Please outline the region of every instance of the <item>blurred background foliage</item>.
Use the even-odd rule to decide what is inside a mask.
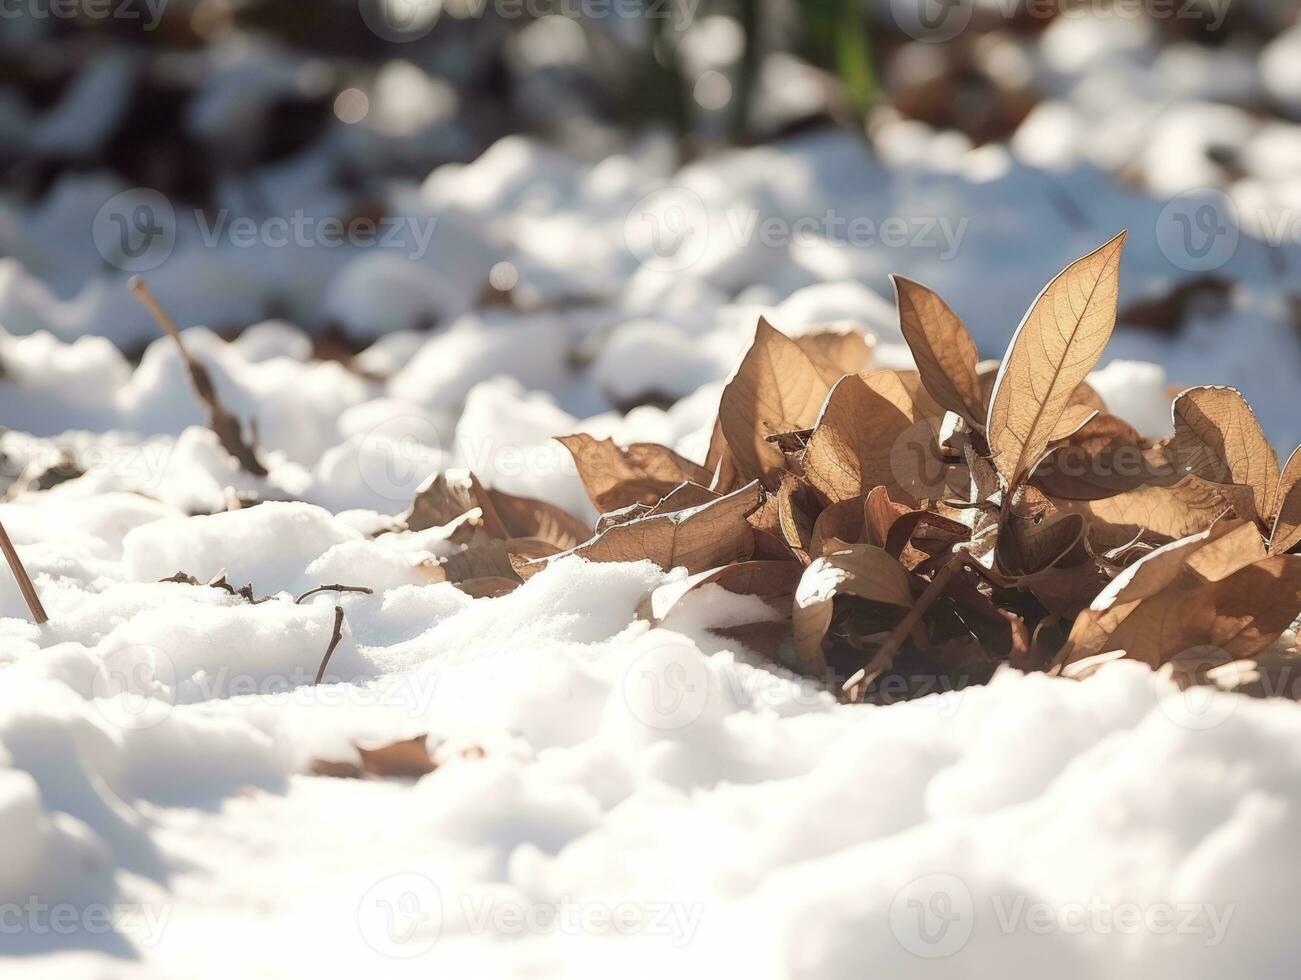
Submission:
[[[7,191],[39,196],[65,171],[107,168],[131,183],[154,187],[181,199],[205,201],[220,173],[245,171],[292,156],[341,125],[370,127],[385,149],[365,164],[375,173],[420,178],[440,163],[471,158],[508,132],[535,134],[595,159],[652,125],[668,129],[683,160],[732,144],[754,144],[814,126],[836,125],[871,134],[873,118],[884,112],[959,131],[976,145],[1008,138],[1039,100],[1039,88],[1022,55],[1022,43],[1077,7],[1105,0],[955,0],[315,0],[7,0],[0,22],[0,162]],[[1259,45],[1295,17],[1295,0],[1169,0],[1224,12],[1222,28],[1210,31],[1211,17],[1163,18],[1160,29],[1199,45]],[[923,36],[916,26],[959,16],[966,29]],[[336,176],[343,186],[366,179],[345,169]]]

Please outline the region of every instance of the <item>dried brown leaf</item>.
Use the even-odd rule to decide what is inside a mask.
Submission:
[[[918,488],[930,488],[940,464],[933,438],[923,438],[912,419],[913,403],[902,383],[889,371],[844,377],[831,392],[807,446],[803,461],[806,480],[833,502],[864,495],[877,486],[885,486],[893,498],[916,503]]]
[[[996,467],[1008,484],[1016,484],[1042,456],[1073,394],[1099,359],[1115,325],[1118,290],[1118,268],[1125,237],[1125,232],[1065,269],[1040,294],[1017,329],[995,383],[986,428]]]
[[[372,748],[356,746],[361,759],[361,768],[367,774],[378,777],[401,778],[417,778],[433,771],[436,765],[428,750],[427,735],[419,735],[412,738]]]
[[[640,443],[620,448],[611,439],[597,440],[584,432],[557,438],[571,453],[589,498],[601,513],[617,510],[635,503],[654,505],[683,482],[709,483],[712,475],[706,468],[691,462],[666,447],[651,443]]]
[[[861,543],[865,541],[866,528],[865,523],[865,510],[866,498],[854,497],[832,504],[821,511],[815,520],[808,550],[810,555],[816,556],[821,555],[827,542],[834,538],[851,543]]]
[[[814,560],[804,571],[795,594],[793,617],[798,670],[815,675],[825,673],[827,668],[822,649],[822,641],[832,621],[834,601],[837,595],[852,595],[863,599],[906,608],[913,603],[909,574],[900,563],[881,548],[865,544],[831,543],[827,546],[829,553]]]
[[[928,392],[941,407],[963,417],[971,425],[981,427],[984,421],[984,399],[977,373],[978,353],[975,343],[959,318],[940,297],[926,286],[900,276],[891,276],[895,289],[902,333],[916,361],[921,380]]]
[[[1276,509],[1269,544],[1270,554],[1281,554],[1289,551],[1301,541],[1301,448],[1297,448],[1288,459],[1278,486]]]
[[[1172,486],[1153,485],[1095,500],[1078,500],[1050,497],[1057,510],[1082,514],[1087,518],[1090,539],[1097,548],[1108,549],[1127,544],[1146,531],[1168,539],[1178,539],[1202,530],[1211,525],[1226,509],[1226,504],[1214,486],[1194,477],[1187,477]]]
[[[759,485],[756,481],[730,494],[693,508],[667,513],[650,515],[612,526],[582,545],[567,552],[595,562],[651,560],[665,570],[680,566],[693,573],[749,558],[754,549],[754,531],[745,519],[759,504]],[[536,573],[558,555],[539,560],[514,563],[514,570],[525,579]]]
[[[1278,459],[1250,408],[1237,390],[1229,387],[1208,386],[1187,389],[1176,398],[1173,408],[1175,435],[1170,447],[1180,470],[1221,486],[1220,491],[1244,517],[1266,521],[1271,514],[1279,482]]]
[[[785,457],[780,448],[767,440],[769,435],[813,426],[830,387],[822,374],[796,342],[778,332],[764,319],[760,317],[754,341],[725,387],[720,401],[719,422],[740,474],[747,479],[759,479],[770,488],[776,488],[778,474],[785,467]]]
[[[1224,616],[1245,607],[1235,588],[1219,587],[1230,580],[1259,584],[1257,574],[1240,580],[1236,577],[1266,560],[1264,548],[1253,522],[1238,519],[1221,521],[1212,527],[1169,544],[1140,559],[1115,578],[1076,619],[1060,658],[1067,663],[1112,649],[1125,649],[1131,657],[1157,666],[1185,648],[1216,643],[1194,639],[1199,630],[1223,640],[1229,638],[1222,623],[1215,626],[1215,603],[1226,602]],[[1276,605],[1288,609],[1298,605],[1298,597],[1266,586],[1267,595]],[[1180,634],[1178,624],[1180,604],[1185,604],[1186,634]],[[1272,623],[1273,613],[1267,613],[1262,621]],[[1279,631],[1291,622],[1289,617]]]
[[[1001,527],[996,548],[997,562],[1002,571],[1012,575],[1029,575],[1040,572],[1058,563],[1080,543],[1085,532],[1086,521],[1083,515],[1076,513],[1057,513],[1038,520],[1020,518],[1011,514]]]
[[[757,596],[770,604],[783,618],[789,615],[790,601],[801,577],[802,567],[794,561],[744,561],[694,574],[681,581],[666,584],[655,589],[643,602],[638,612],[642,617],[657,623],[665,619],[676,605],[688,594],[707,585],[716,585],[735,594]]]
[[[844,375],[860,373],[865,370],[870,360],[875,339],[849,326],[843,329],[837,329],[835,324],[828,324],[826,329],[805,333],[792,338],[813,364],[829,388]]]

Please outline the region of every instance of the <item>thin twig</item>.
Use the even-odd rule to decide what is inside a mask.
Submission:
[[[335,650],[341,641],[343,634],[344,612],[341,606],[336,606],[332,636],[317,673],[314,684],[319,685],[323,678],[329,662]]]
[[[256,477],[267,477],[267,470],[257,458],[253,445],[245,441],[239,419],[225,408],[220,400],[213,382],[206,368],[188,352],[178,327],[140,277],[134,275],[129,283],[130,289],[154,317],[164,331],[176,342],[194,392],[207,409],[209,427],[217,436],[220,443],[245,471]]]
[[[2,524],[0,524],[0,548],[3,552],[36,624],[40,625],[46,623],[48,618],[33,584],[12,542]]]
[[[925,590],[891,632],[885,643],[874,655],[868,666],[881,665],[880,670],[889,665],[901,644],[919,622],[924,614],[943,591],[952,577],[965,561],[965,555],[961,553],[952,556],[948,563],[938,570]],[[848,692],[861,686],[867,680],[868,668],[864,667],[843,684],[842,690]]]
[[[307,591],[295,599],[295,604],[300,604],[306,599],[314,595],[325,592],[354,593],[372,595],[374,590],[368,587],[335,584],[333,585],[321,585]]]

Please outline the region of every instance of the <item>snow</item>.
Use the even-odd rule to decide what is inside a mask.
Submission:
[[[1292,705],[1213,693],[1186,697],[1139,665],[1116,663],[1081,683],[1002,672],[991,685],[885,707],[847,706],[703,637],[632,621],[635,603],[666,576],[647,564],[594,566],[570,560],[499,600],[470,600],[446,586],[396,586],[380,597],[345,597],[355,650],[348,684],[277,687],[297,654],[322,647],[321,607],[184,600],[185,585],[136,586],[142,606],[95,644],[33,658],[8,673],[0,714],[0,819],[22,860],[5,864],[3,908],[22,908],[27,894],[60,894],[78,910],[98,902],[130,920],[130,960],[118,960],[111,975],[226,976],[254,949],[264,976],[483,970],[502,976],[569,968],[590,976],[624,962],[639,976],[672,966],[699,975],[725,962],[760,976],[860,977],[866,963],[890,976],[1004,968],[1019,976],[1064,962],[1071,976],[1222,976],[1230,968],[1283,977],[1298,951],[1288,908],[1270,873],[1301,858],[1286,829],[1301,795],[1301,717]],[[426,732],[447,763],[413,784],[339,782],[301,774],[308,757],[346,754],[348,743]],[[150,710],[127,710],[127,695],[89,700],[69,689],[74,665],[102,670],[128,642],[169,650],[178,681]],[[33,930],[24,975],[61,976],[104,967],[107,940],[78,930],[81,953]],[[131,677],[157,682],[157,664],[133,659]],[[185,673],[220,661],[225,683]],[[312,942],[289,942],[311,924]]]
[[[1177,689],[1142,666],[1118,662],[1079,682],[1001,671],[989,685],[882,707],[846,705],[710,630],[765,618],[766,606],[708,585],[687,595],[655,626],[637,612],[656,588],[683,589],[682,571],[561,559],[504,598],[473,599],[414,567],[450,553],[449,528],[400,533],[392,522],[431,473],[467,466],[488,485],[596,517],[558,434],[659,442],[703,460],[721,388],[761,314],[792,335],[831,324],[872,337],[875,365],[908,367],[887,274],[905,274],[938,289],[994,358],[1044,281],[1126,226],[1121,311],[1211,276],[1229,282],[1224,300],[1193,305],[1176,331],[1123,321],[1092,384],[1111,408],[1153,439],[1170,434],[1168,388],[1210,382],[1240,386],[1284,457],[1301,438],[1293,391],[1301,350],[1293,298],[1298,126],[1256,112],[1265,96],[1295,116],[1297,28],[1279,37],[1260,58],[1173,42],[1156,51],[1150,24],[1060,17],[1035,41],[1005,38],[988,59],[1006,76],[1049,92],[1003,147],[898,117],[873,120],[874,155],[853,135],[820,131],[673,166],[663,134],[646,134],[596,160],[514,135],[457,164],[473,140],[455,121],[457,92],[408,61],[382,68],[364,118],[308,151],[251,173],[270,212],[316,221],[351,211],[337,174],[401,158],[434,168],[421,183],[382,180],[375,189],[393,241],[279,248],[261,234],[252,244],[169,201],[167,256],[141,271],[112,249],[112,221],[146,199],[107,174],[63,175],[37,203],[0,193],[0,446],[6,483],[71,457],[86,475],[0,502],[2,519],[51,614],[36,628],[11,577],[0,580],[0,965],[25,977],[234,977],[346,976],[846,976],[1287,977],[1301,955],[1287,870],[1301,863],[1301,714],[1292,703]],[[225,50],[185,123],[215,153],[239,158],[277,98],[319,95],[319,65],[280,49]],[[131,63],[91,58],[45,114],[0,100],[0,135],[90,156],[120,110]],[[229,409],[256,424],[267,477],[242,474],[203,424],[176,350],[124,288],[138,270],[165,303]],[[357,746],[423,735],[441,766],[418,781],[340,780],[311,775],[312,760],[354,761]],[[546,17],[517,72],[560,71],[585,54],[567,23]],[[734,60],[731,20],[706,19],[682,47],[698,74]],[[794,62],[763,66],[773,118],[813,95]],[[1182,234],[1208,198],[1226,222],[1209,255]],[[312,356],[329,329],[364,348],[349,365]],[[168,578],[178,572],[250,588],[257,601]],[[321,685],[314,684],[339,606],[345,625]],[[221,186],[217,199],[238,214],[243,187]],[[355,592],[295,596],[330,583],[371,589]],[[231,489],[264,502],[231,511]],[[568,102],[537,108],[562,123]]]

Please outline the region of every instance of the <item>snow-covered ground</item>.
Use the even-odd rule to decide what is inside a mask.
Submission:
[[[39,204],[0,198],[0,410],[6,481],[40,475],[69,455],[86,475],[0,503],[0,511],[51,617],[37,628],[10,577],[0,577],[0,969],[25,977],[737,975],[792,977],[980,975],[1092,977],[1291,977],[1301,957],[1291,870],[1301,862],[1301,712],[1291,703],[1176,688],[1141,665],[1115,663],[1081,683],[1004,671],[990,685],[884,707],[841,704],[708,630],[762,617],[758,602],[701,588],[654,628],[636,613],[651,590],[676,576],[649,565],[559,561],[504,598],[473,599],[412,567],[447,552],[446,532],[389,530],[427,474],[460,465],[490,485],[596,517],[557,434],[660,442],[702,459],[722,384],[762,314],[789,333],[835,320],[874,336],[877,365],[906,365],[886,276],[893,271],[930,284],[961,314],[987,356],[997,356],[1038,288],[1066,263],[1129,227],[1122,272],[1122,324],[1093,383],[1112,409],[1155,437],[1170,432],[1168,387],[1211,382],[1240,386],[1283,455],[1301,440],[1294,390],[1301,354],[1292,287],[1301,244],[1251,225],[1243,202],[1254,187],[1268,216],[1296,186],[1295,126],[1223,120],[1224,106],[1163,112],[1138,186],[1117,180],[1125,149],[1098,129],[1107,94],[1068,84],[1083,55],[1112,59],[1133,89],[1187,102],[1198,67],[1144,56],[1149,39],[1061,23],[1037,47],[1061,99],[1043,103],[1009,145],[971,149],[962,138],[899,120],[877,131],[878,156],[853,137],[826,131],[709,158],[676,171],[657,136],[594,164],[518,136],[499,141],[473,163],[442,165],[421,184],[387,184],[378,238],[334,243],[321,221],[349,210],[323,160],[376,153],[378,136],[351,134],[256,174],[263,219],[238,230],[240,188],[226,188],[227,225],[99,174],[66,174]],[[124,286],[138,271],[179,321],[223,330],[265,319],[229,343],[202,326],[184,332],[231,410],[257,422],[268,478],[243,475],[202,424],[177,352]],[[312,776],[313,760],[354,761],[356,747],[427,734],[440,768],[414,782]],[[1169,163],[1241,129],[1249,176],[1172,175]],[[1210,276],[1229,285],[1167,329],[1134,312]],[[1218,77],[1234,99],[1287,83],[1286,53]],[[351,365],[313,358],[313,340],[332,325],[363,347]],[[180,571],[205,582],[222,572],[264,602],[167,579]],[[347,624],[323,685],[313,686],[338,604]],[[220,139],[240,100],[214,93],[207,117]],[[388,94],[398,118],[420,80],[397,69]],[[299,216],[303,239],[285,245],[264,215]],[[368,587],[372,593],[294,597],[325,583]],[[226,513],[229,487],[273,501]],[[1230,190],[1206,227],[1204,194]]]
[[[1291,703],[1210,694],[1187,700],[1139,665],[1119,664],[1082,683],[1005,673],[987,687],[886,707],[844,706],[702,639],[699,608],[658,630],[631,621],[637,600],[664,576],[647,566],[561,564],[501,600],[467,600],[445,586],[398,584],[381,596],[344,599],[352,636],[336,662],[340,673],[384,676],[364,686],[301,687],[328,632],[329,603],[304,610],[281,601],[248,607],[187,586],[108,582],[52,609],[56,632],[105,637],[92,651],[75,642],[23,652],[6,677],[0,732],[9,764],[3,780],[6,921],[28,926],[4,939],[23,976],[349,976],[716,975],[720,970],[766,977],[952,976],[1001,971],[1028,978],[1052,967],[1070,977],[1289,977],[1298,953],[1288,872],[1301,857],[1293,826],[1301,797],[1301,715]],[[347,742],[428,733],[448,762],[414,784],[329,779],[302,774],[309,756],[347,757]],[[145,678],[164,665],[178,704],[88,700],[101,662]],[[348,534],[345,526],[299,511],[309,531],[272,586],[301,575],[301,556]],[[256,508],[227,521],[230,541],[251,546],[264,531]],[[106,935],[95,915],[112,915],[119,929]]]

